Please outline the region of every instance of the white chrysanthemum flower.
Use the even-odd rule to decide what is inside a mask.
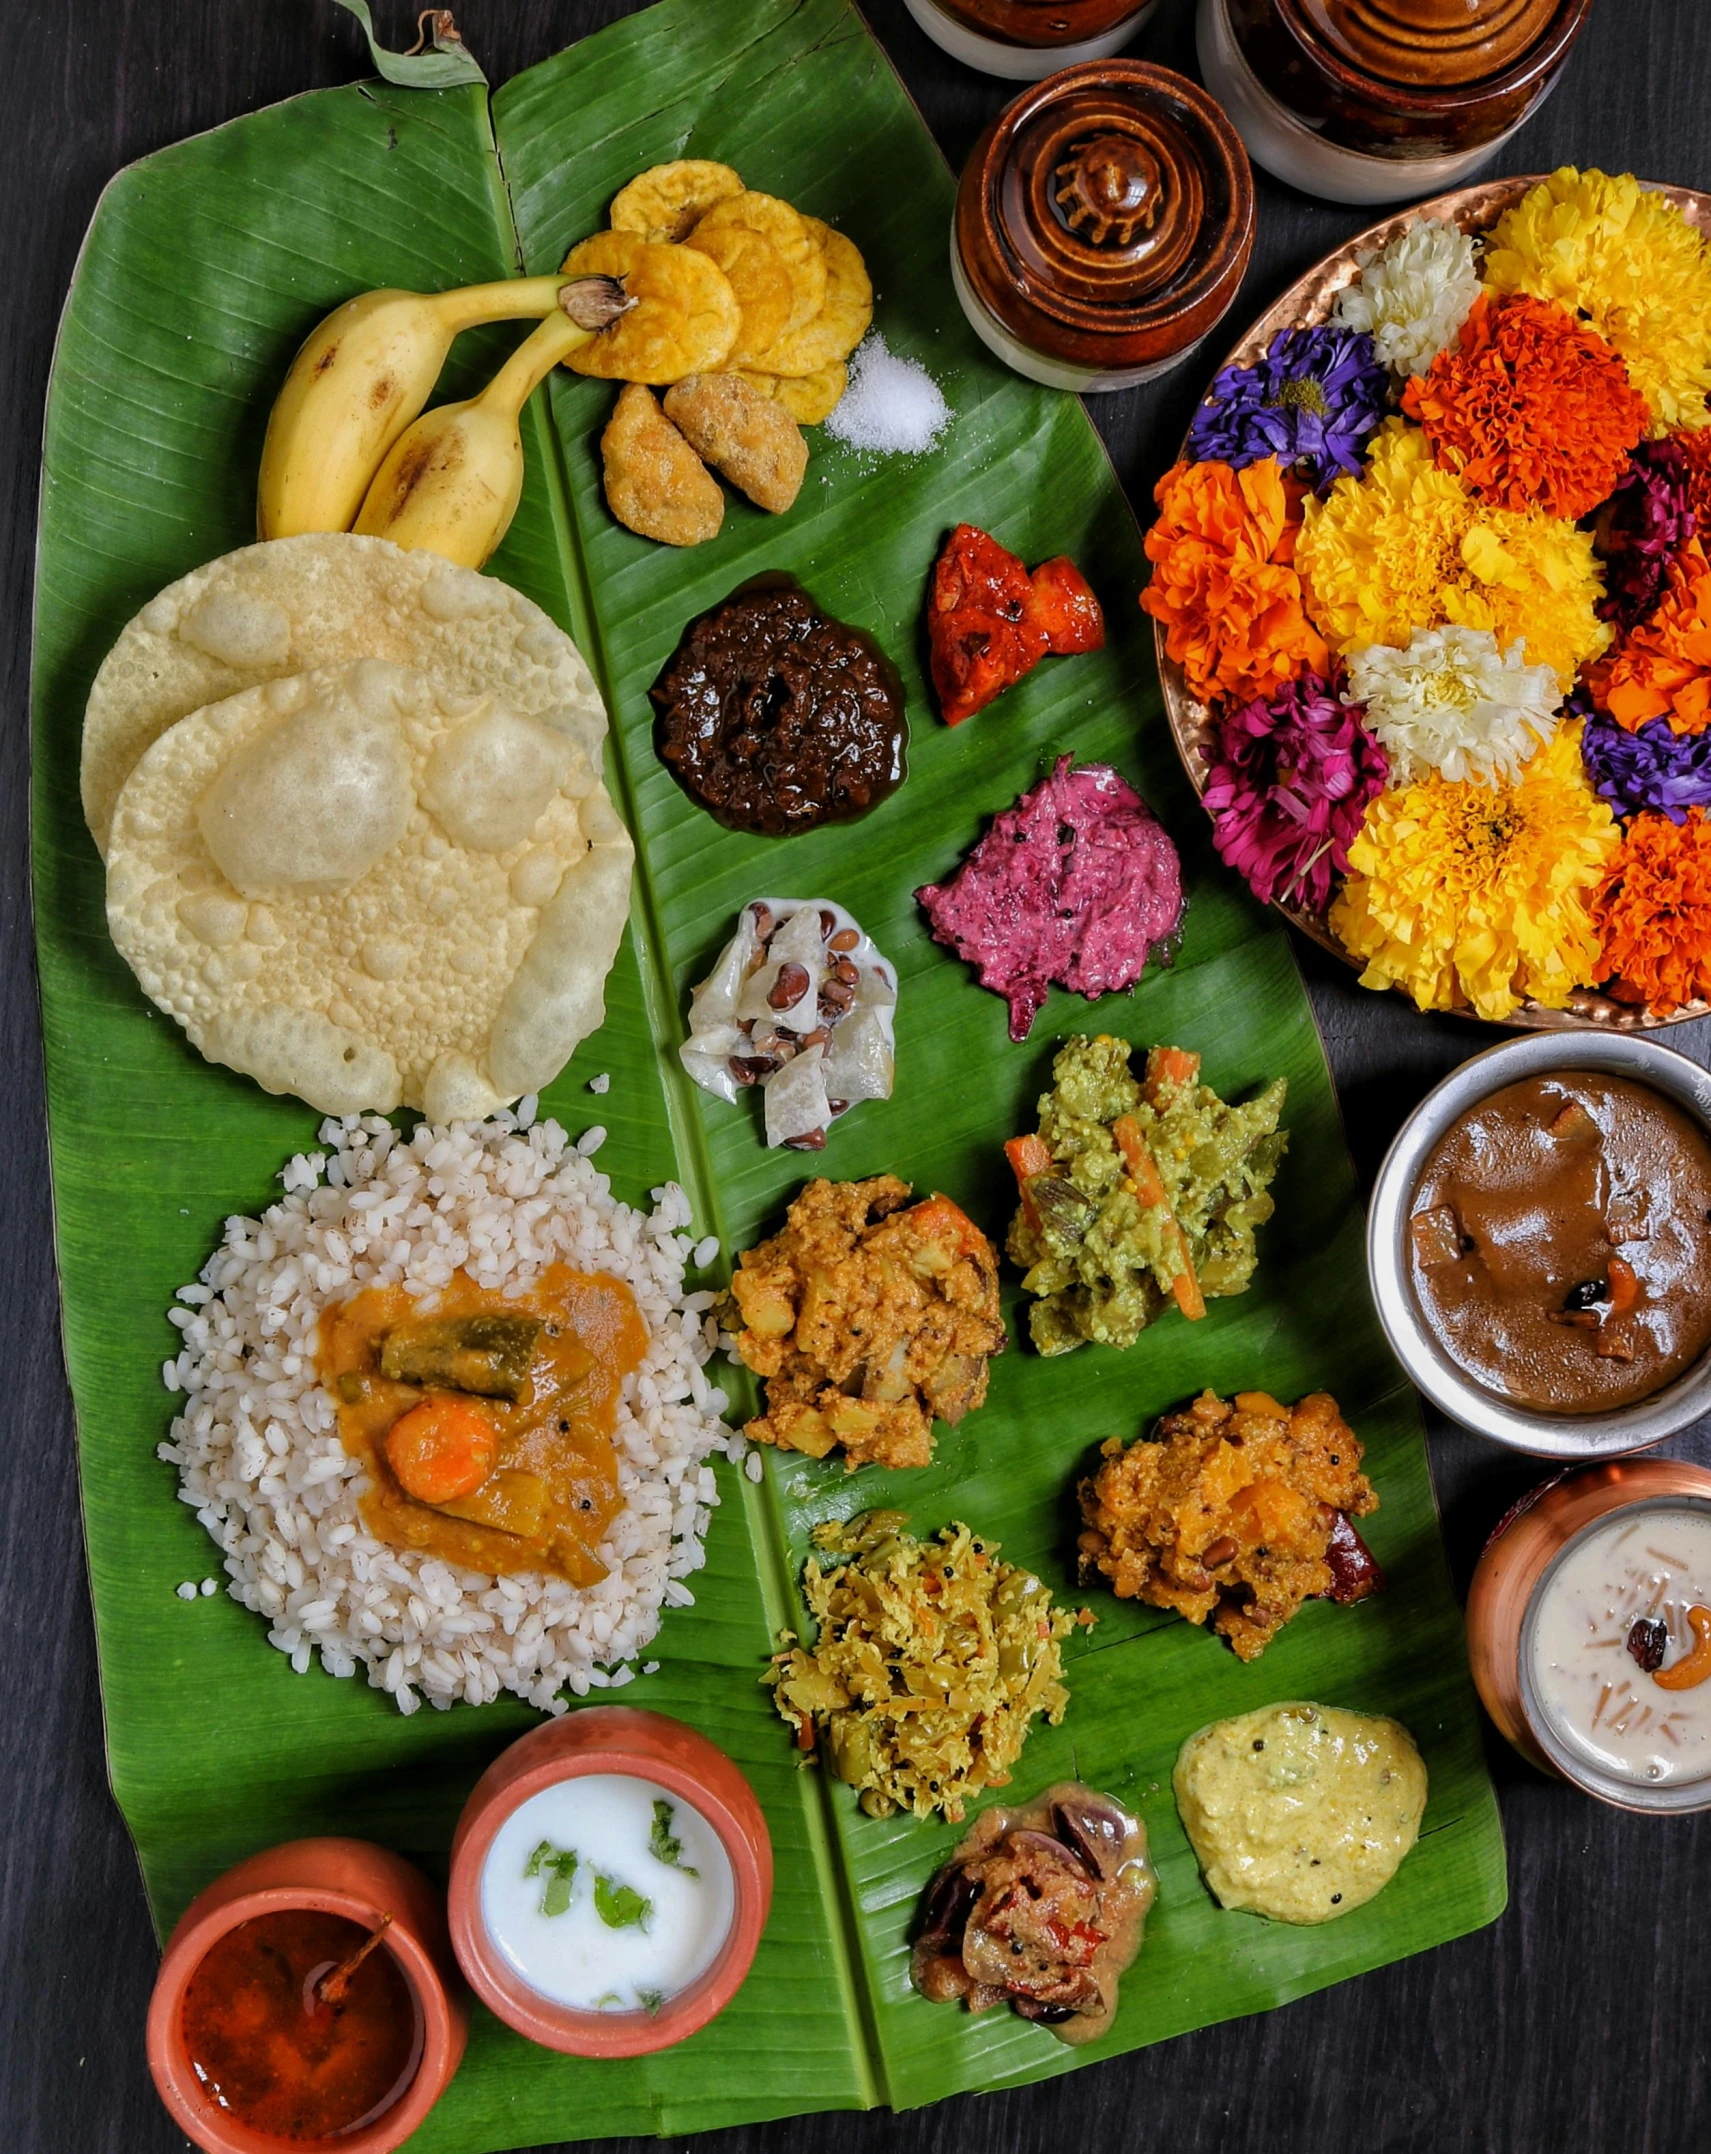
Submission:
[[[1359,276],[1337,295],[1332,319],[1372,334],[1378,358],[1401,377],[1425,371],[1435,356],[1453,342],[1479,291],[1475,241],[1451,222],[1423,218],[1416,220],[1383,249],[1363,251],[1357,258]]]
[[[1365,723],[1388,753],[1392,786],[1407,785],[1433,772],[1452,782],[1514,783],[1535,749],[1555,733],[1562,694],[1552,667],[1526,665],[1524,639],[1516,639],[1504,654],[1491,631],[1451,625],[1415,632],[1405,650],[1374,644],[1349,656],[1347,702],[1365,705]]]

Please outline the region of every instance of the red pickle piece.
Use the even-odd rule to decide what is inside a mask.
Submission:
[[[1383,1570],[1346,1514],[1335,1511],[1325,1558],[1333,1575],[1329,1598],[1340,1604],[1352,1603],[1383,1591],[1386,1583]]]

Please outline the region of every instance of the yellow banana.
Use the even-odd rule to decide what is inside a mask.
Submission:
[[[614,279],[593,276],[562,286],[559,311],[536,328],[478,398],[431,409],[410,425],[387,454],[353,524],[357,532],[386,538],[403,547],[430,550],[471,568],[481,568],[504,537],[520,500],[525,464],[518,418],[529,396],[556,364],[631,305]]]
[[[310,532],[349,529],[378,467],[398,437],[426,405],[455,336],[465,328],[494,320],[545,316],[556,312],[561,276],[498,281],[435,295],[396,290],[375,290],[348,301],[323,320],[299,350],[270,416],[258,481],[257,534],[263,540]]]

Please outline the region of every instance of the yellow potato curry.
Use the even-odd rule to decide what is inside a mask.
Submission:
[[[337,1402],[341,1443],[369,1470],[370,1486],[359,1502],[363,1523],[380,1541],[488,1574],[542,1572],[588,1586],[607,1574],[597,1549],[620,1504],[613,1431],[624,1378],[639,1365],[647,1345],[646,1329],[629,1288],[616,1278],[553,1265],[517,1297],[482,1288],[464,1272],[428,1303],[398,1287],[369,1288],[322,1319],[318,1375]]]

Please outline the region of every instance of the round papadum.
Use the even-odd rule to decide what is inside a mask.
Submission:
[[[750,362],[754,369],[786,377],[807,378],[849,357],[871,324],[873,305],[872,286],[862,256],[852,242],[817,218],[803,220],[821,253],[827,275],[821,307],[806,324],[789,332]]]
[[[655,243],[682,241],[713,203],[744,192],[744,183],[732,167],[712,160],[680,159],[649,168],[632,179],[613,200],[609,219],[612,229],[633,232]]]
[[[106,905],[113,939],[151,998],[179,1022],[202,1053],[331,1114],[415,1106],[437,1122],[485,1117],[506,1101],[547,1085],[604,1014],[603,987],[626,921],[633,848],[585,747],[585,724],[559,710],[525,714],[501,691],[471,700],[417,669],[365,658],[248,688],[178,719],[143,753],[120,793],[110,831]]]
[[[144,751],[168,726],[195,709],[267,680],[369,656],[421,669],[451,696],[470,699],[499,692],[520,715],[541,717],[574,739],[597,770],[607,719],[598,689],[576,645],[539,607],[497,579],[379,538],[333,533],[296,536],[247,547],[206,564],[159,594],[124,629],[97,674],[85,715],[81,775],[84,812],[103,858],[118,792]]]
[[[741,307],[723,270],[705,253],[683,246],[652,243],[630,232],[608,231],[592,235],[573,248],[562,266],[567,277],[605,275],[622,280],[626,295],[637,302],[609,328],[568,354],[565,364],[583,375],[653,385],[669,385],[691,373],[714,370],[727,360],[741,327]]]

